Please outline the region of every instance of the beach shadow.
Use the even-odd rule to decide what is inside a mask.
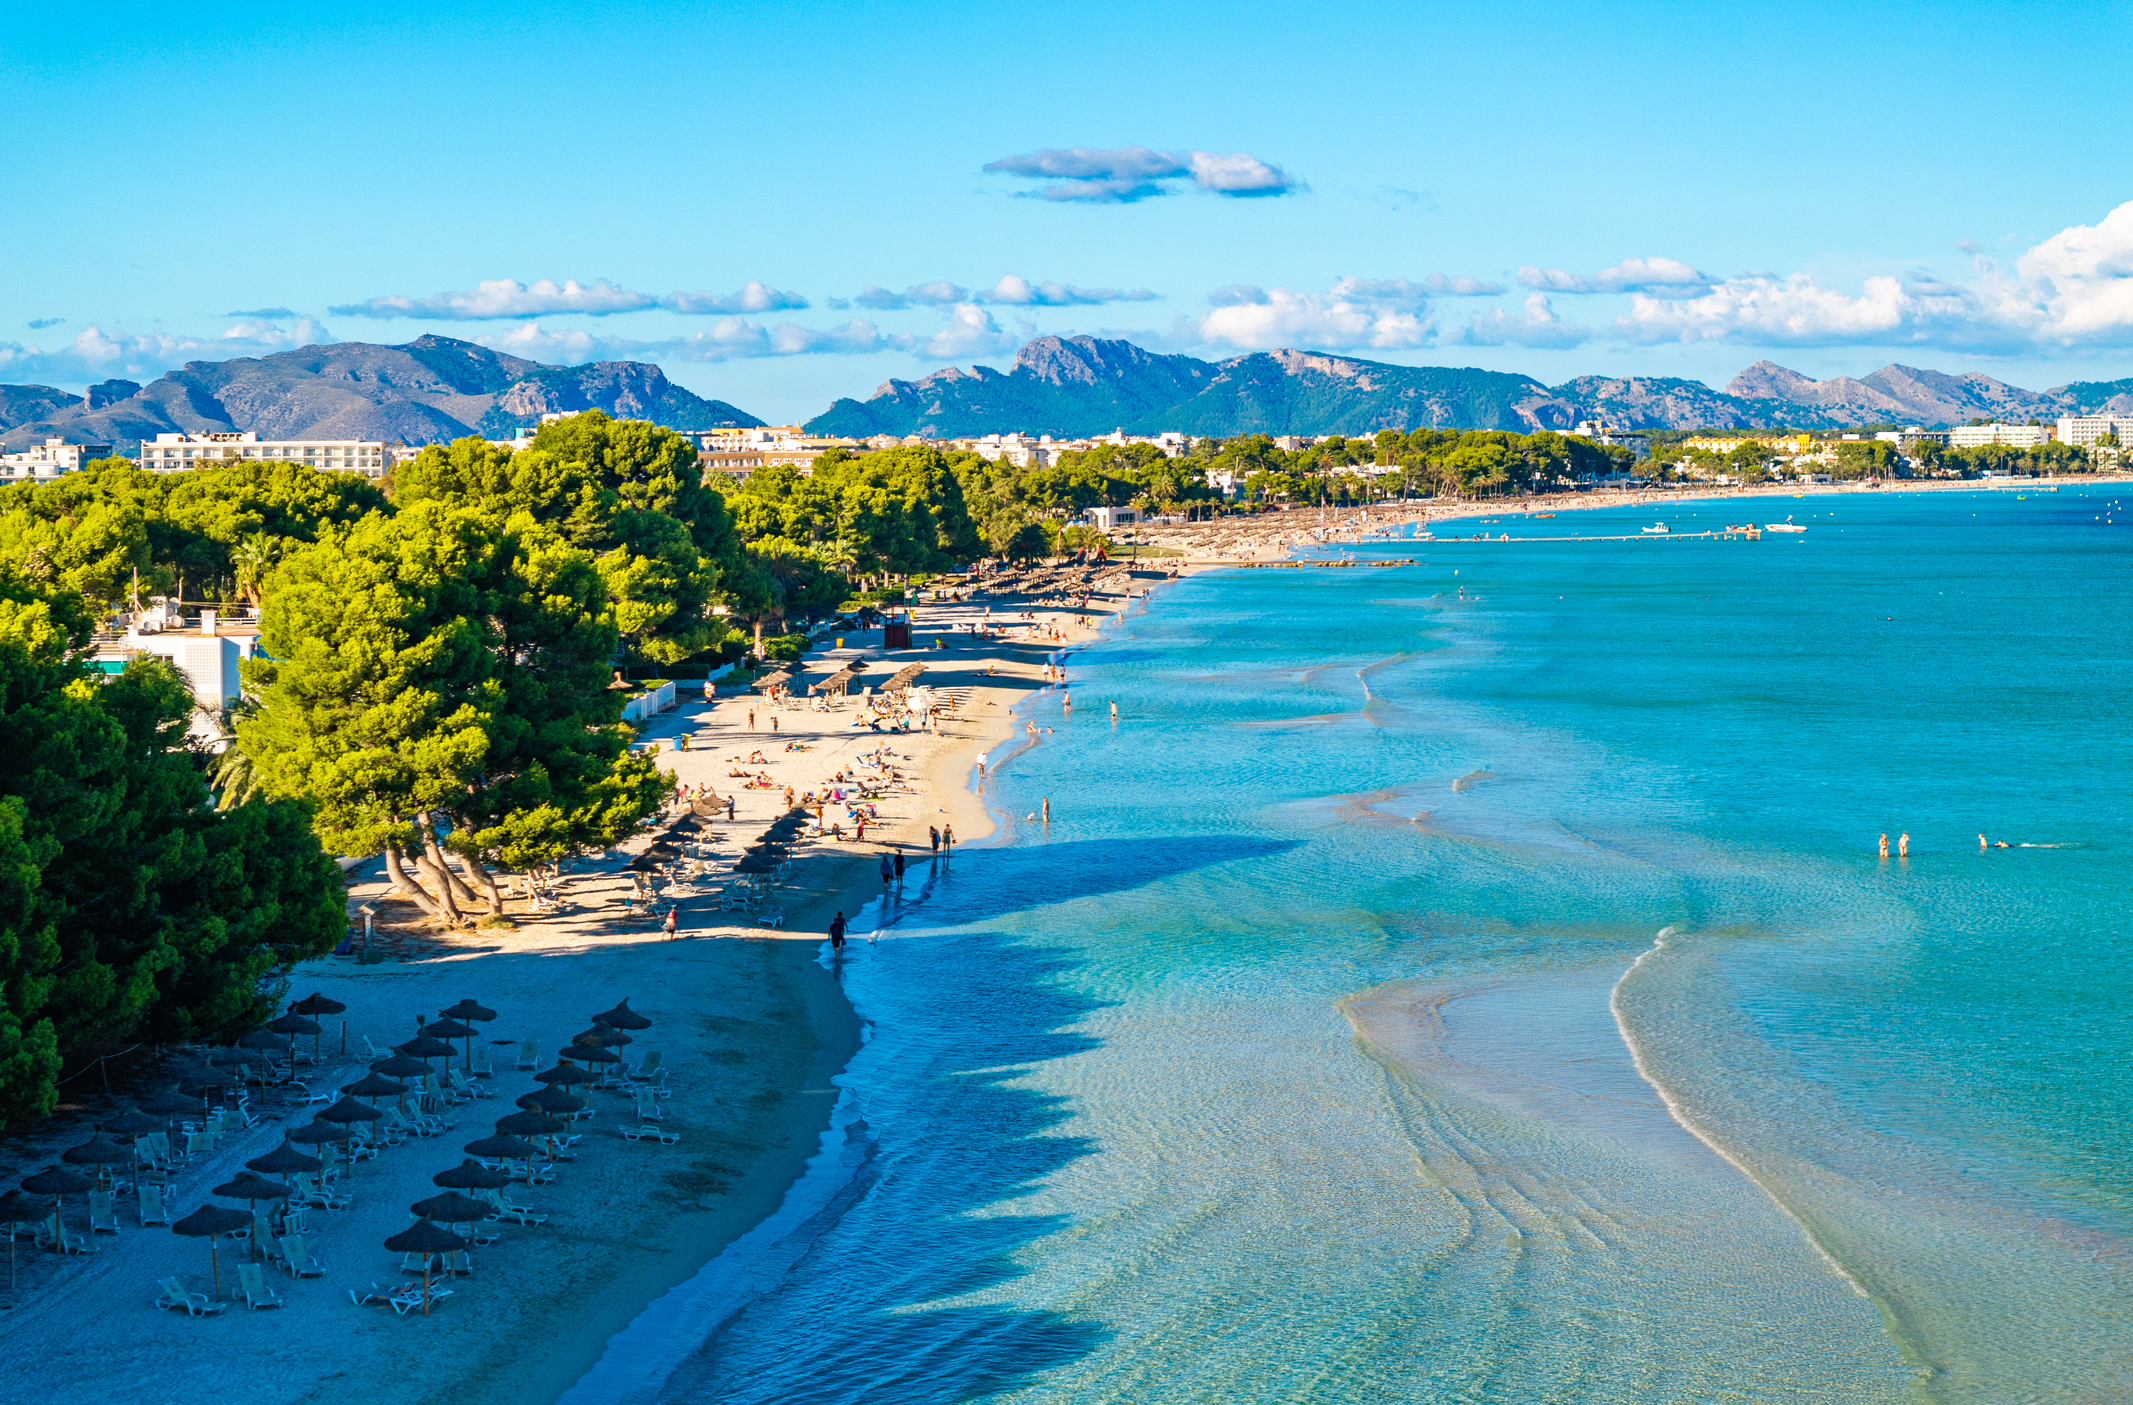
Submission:
[[[891,905],[887,931],[924,949],[859,948],[852,962],[894,961],[893,975],[866,978],[858,995],[877,1032],[857,1067],[872,1140],[849,1186],[803,1232],[815,1236],[773,1288],[724,1324],[658,1394],[664,1402],[891,1402],[895,1405],[945,1405],[1014,1390],[1100,1350],[1114,1335],[1108,1323],[1016,1301],[1037,1241],[1075,1228],[1075,1218],[1048,1210],[1049,1189],[1067,1167],[1100,1149],[1088,1138],[1062,1132],[1076,1112],[1068,1097],[1026,1086],[1032,1066],[1093,1051],[1101,1041],[1080,1027],[1110,1002],[1078,988],[1084,959],[1071,947],[989,922],[1064,899],[1120,892],[1173,874],[1234,860],[1258,860],[1293,845],[1190,835],[1154,845],[1083,842],[1047,847],[966,850],[932,869],[899,911]]]
[[[1180,874],[1231,862],[1264,862],[1297,847],[1302,842],[1210,834],[1165,836],[1160,840],[1075,841],[955,850],[949,857],[919,864],[922,873],[917,898],[906,897],[901,911],[892,905],[891,919],[902,920],[904,913],[922,911],[926,924],[944,926],[977,923],[1078,898],[1117,894]]]

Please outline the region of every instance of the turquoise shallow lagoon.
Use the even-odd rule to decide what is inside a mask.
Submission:
[[[1053,691],[1026,707],[1047,735],[998,770],[991,794],[1016,818],[1052,799],[1055,819],[915,876],[838,966],[869,1027],[833,1144],[792,1213],[722,1282],[657,1396],[668,1401],[2100,1401],[2133,1398],[2129,1015],[2133,536],[2112,489],[1787,499],[1810,532],[1754,542],[1410,543],[1393,570],[1220,572],[1173,583],[1075,660],[1071,718]],[[1517,536],[1633,530],[1648,518],[1587,512],[1489,525]],[[1677,532],[1724,525],[1739,506],[1706,502],[1668,519]],[[1909,860],[1877,858],[1880,833],[1910,835]]]

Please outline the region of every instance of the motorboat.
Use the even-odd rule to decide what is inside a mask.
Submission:
[[[1795,524],[1789,516],[1784,523],[1764,523],[1764,529],[1771,532],[1780,533],[1803,533],[1808,530],[1807,526]]]
[[[1670,534],[1670,529],[1663,521],[1641,529],[1643,534]]]

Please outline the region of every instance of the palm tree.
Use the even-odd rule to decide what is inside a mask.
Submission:
[[[238,543],[231,553],[236,589],[255,607],[263,603],[264,580],[278,560],[281,548],[281,541],[263,532],[255,532]]]

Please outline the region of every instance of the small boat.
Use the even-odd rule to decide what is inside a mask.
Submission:
[[[1664,522],[1660,522],[1641,529],[1643,534],[1669,534],[1670,530]]]
[[[1803,533],[1808,530],[1806,526],[1795,524],[1789,516],[1784,523],[1764,523],[1764,529],[1771,532],[1784,533]]]
[[[1557,515],[1551,511],[1547,513],[1539,513],[1531,514],[1536,520],[1553,518]]]

